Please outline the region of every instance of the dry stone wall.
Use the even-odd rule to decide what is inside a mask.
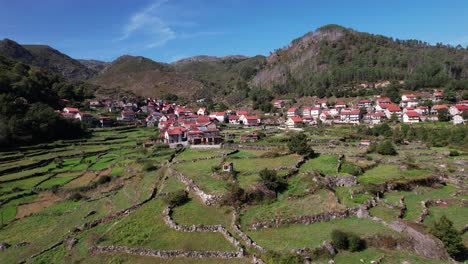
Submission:
[[[177,178],[180,181],[185,185],[186,185],[188,189],[194,193],[202,200],[204,204],[209,205],[213,205],[220,201],[222,197],[222,195],[214,194],[208,194],[201,190],[199,186],[191,179],[187,177],[181,173],[169,167],[167,171],[170,176]]]

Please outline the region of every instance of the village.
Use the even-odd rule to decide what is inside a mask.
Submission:
[[[61,113],[65,118],[77,119],[82,122],[99,127],[108,127],[132,124],[158,128],[161,142],[168,144],[172,147],[192,145],[215,145],[225,141],[225,135],[219,132],[224,128],[274,128],[300,131],[306,127],[314,127],[337,124],[367,125],[371,126],[384,122],[400,122],[409,124],[423,122],[450,122],[455,125],[464,124],[468,117],[468,100],[463,100],[453,104],[448,104],[442,100],[443,92],[435,90],[430,98],[422,98],[411,93],[402,95],[399,104],[392,102],[389,97],[377,96],[368,99],[340,100],[332,102],[328,99],[318,99],[310,105],[298,106],[290,100],[277,99],[272,102],[274,111],[270,113],[263,113],[247,109],[235,110],[215,111],[211,112],[205,107],[191,108],[173,103],[167,103],[163,100],[148,98],[144,100],[142,104],[111,100],[93,100],[89,101],[90,112],[83,112],[76,108],[70,107],[64,107]],[[249,133],[240,136],[243,141],[253,141],[257,139],[256,133]]]

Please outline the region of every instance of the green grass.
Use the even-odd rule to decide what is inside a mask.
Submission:
[[[407,207],[407,211],[405,215],[405,218],[413,221],[417,219],[422,212],[421,201],[424,201],[428,199],[445,199],[452,196],[450,195],[459,189],[452,185],[448,185],[440,188],[419,187],[412,191],[407,192],[401,191],[395,191],[385,194],[384,199],[389,202],[396,205],[398,202],[401,196],[405,195],[405,203]]]
[[[352,232],[362,236],[377,234],[397,234],[376,222],[367,219],[347,218],[346,219],[334,220],[327,222],[321,222],[310,225],[302,225],[300,224],[285,226],[278,228],[270,228],[251,231],[245,231],[249,236],[261,246],[269,250],[286,251],[307,247],[312,248],[319,246],[326,240],[330,240],[330,234],[335,228],[343,231]]]
[[[334,155],[321,155],[317,157],[307,161],[300,169],[300,172],[317,171],[318,171],[323,174],[328,175],[347,175],[347,173],[342,173],[344,172],[337,173],[338,157]]]
[[[400,170],[398,165],[388,164],[381,164],[365,172],[365,173],[358,177],[358,181],[363,184],[376,183],[383,183],[393,179],[406,178],[414,178],[422,176],[430,175],[431,171],[429,170],[420,170],[416,169],[406,170]]]
[[[175,160],[190,160],[198,158],[204,158],[209,157],[222,155],[222,151],[218,149],[219,150],[208,150],[190,149],[190,148],[185,150],[176,157]]]
[[[311,215],[333,210],[341,210],[345,208],[336,202],[336,197],[329,190],[319,190],[314,194],[305,196],[305,197],[293,199],[288,199],[286,195],[279,197],[279,199],[269,204],[263,204],[256,206],[249,207],[241,213],[241,221],[244,226],[259,221],[263,221],[273,219],[278,217],[285,218],[304,215]]]
[[[428,259],[421,257],[415,255],[414,253],[405,251],[393,251],[389,252],[378,249],[373,248],[369,248],[360,252],[349,252],[347,251],[341,252],[333,258],[336,264],[342,264],[370,263],[374,260],[374,261],[383,256],[384,256],[383,260],[379,263],[385,264],[390,263],[401,263],[404,261],[408,261],[413,264],[439,264],[446,263],[446,261]],[[323,260],[323,262],[318,263],[328,263],[328,260]]]
[[[146,204],[136,211],[115,224],[109,231],[104,234],[101,245],[117,245],[134,246],[165,250],[224,250],[231,251],[235,250],[224,238],[221,234],[208,232],[179,232],[168,227],[162,220],[162,212],[165,206],[161,200],[157,199]]]
[[[217,179],[212,176],[211,168],[216,165],[220,164],[221,159],[215,159],[211,160],[206,160],[195,162],[197,163],[190,162],[179,164],[173,166],[174,168],[182,173],[186,176],[192,179],[206,192],[225,192],[227,187],[226,181],[221,179]]]
[[[119,176],[123,174],[124,172],[124,168],[122,167],[112,167],[111,171],[109,175],[112,176]]]
[[[64,185],[65,184],[77,177],[75,176],[65,176],[61,177],[54,177],[42,183],[38,186],[39,188],[46,189],[57,185],[58,186]]]
[[[185,204],[181,206],[174,208],[173,213],[173,218],[178,224],[189,225],[221,225],[225,227],[229,227],[231,222],[231,209],[227,207],[207,206],[203,204],[199,201],[197,197],[190,196],[191,200]]]
[[[357,189],[359,189],[359,187],[336,187],[335,190],[335,194],[337,195],[340,202],[341,203],[349,207],[354,207],[365,202],[366,201],[372,198],[373,197],[369,194],[363,193],[358,193],[354,194],[351,198],[350,190]]]
[[[369,212],[372,216],[375,216],[380,218],[387,222],[389,222],[393,221],[397,219],[399,214],[399,210],[397,209],[391,209],[380,204],[370,209]]]
[[[459,204],[455,204],[447,207],[443,207],[431,206],[429,209],[429,215],[425,219],[424,224],[429,226],[433,226],[434,222],[439,219],[443,215],[447,216],[454,224],[454,227],[458,230],[462,230],[467,223],[468,215],[468,207],[464,206],[460,206]]]

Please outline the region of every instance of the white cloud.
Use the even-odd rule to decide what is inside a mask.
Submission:
[[[157,11],[169,0],[159,0],[132,15],[127,23],[124,27],[122,36],[117,40],[124,41],[135,35],[143,36],[145,40],[145,47],[152,48],[162,46],[176,37],[176,33],[171,27],[166,24],[160,16],[158,16]]]
[[[138,46],[143,49],[150,49],[163,46],[170,41],[178,39],[190,39],[200,37],[216,36],[223,34],[222,32],[208,31],[190,31],[192,32],[181,31],[182,28],[194,30],[198,23],[189,19],[184,18],[184,9],[176,5],[166,5],[170,0],[156,0],[156,1],[130,16],[127,22],[123,27],[121,36],[116,41],[138,42]]]

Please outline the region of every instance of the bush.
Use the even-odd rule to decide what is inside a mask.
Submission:
[[[104,184],[111,181],[111,177],[106,175],[103,176],[102,176],[97,180],[97,184]]]
[[[333,230],[331,234],[332,243],[335,248],[343,250],[349,250],[352,252],[360,251],[365,249],[366,245],[365,246],[365,241],[355,234],[349,233],[344,232],[339,230]]]
[[[286,188],[286,184],[281,178],[277,176],[277,172],[274,170],[270,170],[265,168],[259,172],[260,176],[260,182],[270,190],[275,192],[279,192],[285,189]]]
[[[147,161],[149,162],[145,162],[143,166],[143,171],[150,172],[148,171],[153,171],[158,169],[157,165],[153,164],[153,162]]]
[[[459,233],[453,226],[453,222],[448,219],[444,214],[439,220],[435,222],[433,227],[431,229],[431,233],[438,238],[444,243],[446,249],[450,256],[452,256],[455,260],[460,261],[465,261],[468,257],[468,249],[464,246],[461,235]]]
[[[333,230],[331,234],[332,243],[334,247],[338,249],[347,250],[349,247],[348,235],[344,232],[339,230]]]
[[[364,250],[365,248],[365,241],[358,236],[354,234],[349,234],[348,237],[349,249],[351,252],[355,252]]]
[[[308,145],[308,141],[307,136],[303,133],[295,133],[290,137],[288,142],[287,145],[290,151],[297,154],[306,156],[315,154],[314,153],[314,152]]]
[[[211,167],[211,172],[214,173],[219,173],[221,170],[221,165],[215,165]]]
[[[68,199],[69,200],[76,202],[84,198],[83,194],[82,196],[81,193],[77,192],[75,192],[69,196]]]
[[[188,202],[189,198],[188,197],[188,193],[184,190],[179,190],[177,191],[168,193],[163,199],[166,203],[169,206],[173,207],[182,205],[187,202]]]
[[[378,144],[376,149],[377,153],[384,155],[397,155],[397,152],[393,145],[389,140],[386,140]]]
[[[450,150],[449,156],[459,156],[460,155],[458,151],[454,150],[452,150],[451,152]]]

